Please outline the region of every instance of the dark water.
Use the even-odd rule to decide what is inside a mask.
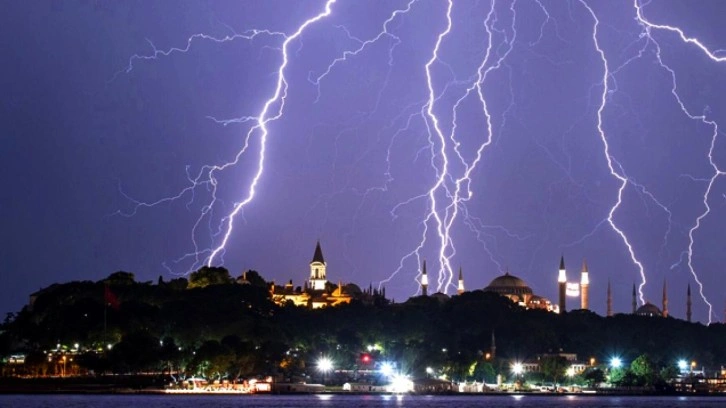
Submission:
[[[621,397],[599,396],[411,396],[350,395],[258,396],[199,396],[177,395],[169,396],[139,395],[0,395],[0,407],[55,408],[81,408],[88,407],[111,408],[141,407],[158,408],[223,408],[232,407],[255,408],[278,408],[327,407],[354,408],[401,407],[422,408],[445,407],[497,408],[512,407],[574,407],[597,408],[630,407],[657,408],[670,407],[677,408],[726,407],[726,397]]]

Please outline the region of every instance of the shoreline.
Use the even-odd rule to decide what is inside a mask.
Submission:
[[[151,388],[143,389],[137,389],[111,386],[81,387],[6,387],[0,384],[0,395],[150,395],[179,397],[200,396],[234,396],[247,397],[301,395],[358,396],[435,396],[449,397],[453,396],[472,397],[480,396],[485,397],[535,397],[558,398],[580,397],[587,398],[618,397],[726,397],[726,393],[689,393],[627,392],[551,393],[531,392],[483,392],[471,393],[459,392],[437,393],[407,393],[401,394],[386,392],[361,392],[339,391],[307,392],[275,392],[251,393],[216,391],[210,391],[168,392],[164,389]]]

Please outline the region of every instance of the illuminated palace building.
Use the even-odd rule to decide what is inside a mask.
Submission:
[[[303,286],[294,287],[292,279],[286,285],[277,285],[273,282],[270,287],[271,298],[275,303],[282,306],[290,302],[297,306],[312,308],[319,308],[350,303],[353,298],[366,302],[372,302],[378,300],[385,300],[385,289],[379,291],[371,287],[367,291],[363,291],[356,285],[351,283],[344,285],[339,281],[336,286],[327,280],[327,264],[324,259],[320,243],[318,240],[310,266],[310,272],[309,279],[304,282]]]

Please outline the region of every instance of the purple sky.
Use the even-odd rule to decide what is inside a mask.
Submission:
[[[273,118],[282,106],[275,92],[284,52],[289,57],[284,72],[287,93],[281,117],[267,123],[265,166],[252,198],[235,217],[226,247],[212,262],[224,264],[235,276],[248,268],[259,270],[267,280],[303,282],[317,239],[321,240],[330,280],[375,285],[388,278],[387,294],[400,302],[417,292],[418,261],[427,259],[432,282],[443,272],[437,217],[450,226],[443,254],[452,269],[463,268],[467,289],[481,288],[506,269],[526,280],[536,292],[555,301],[559,256],[564,253],[570,282],[578,280],[583,256],[590,268],[592,310],[604,314],[607,280],[612,283],[616,313],[629,311],[631,286],[642,279],[623,239],[606,220],[623,183],[611,172],[598,126],[599,112],[614,171],[628,179],[612,221],[626,236],[647,278],[642,297],[659,305],[663,281],[668,280],[671,316],[685,317],[685,284],[694,288],[694,318],[707,323],[709,307],[701,297],[692,270],[704,285],[703,293],[713,306],[712,320],[723,321],[726,209],[726,187],[708,159],[715,127],[725,121],[726,51],[725,2],[653,1],[641,9],[649,23],[678,26],[713,53],[682,41],[675,32],[639,24],[633,1],[503,1],[455,2],[447,32],[447,1],[337,1],[328,14],[294,35],[303,22],[325,11],[325,1],[104,2],[87,0],[6,2],[0,15],[3,61],[0,65],[2,146],[0,154],[6,180],[0,203],[1,223],[0,311],[19,311],[29,293],[55,282],[100,279],[118,270],[133,271],[141,282],[197,269],[222,242],[230,212],[246,198],[256,173],[263,132],[254,120],[224,125],[212,119]],[[234,165],[213,173],[215,184],[205,182],[190,190],[190,177],[208,181],[208,166],[232,162],[250,133],[249,147]],[[725,135],[718,134],[712,149],[713,165],[726,169]],[[604,65],[593,38],[594,14],[600,22],[596,39],[611,73],[604,89]],[[469,181],[459,185],[474,194],[451,198],[468,168]],[[243,38],[254,29],[280,33]],[[201,255],[182,258],[197,247]],[[260,117],[267,100],[271,108]]]

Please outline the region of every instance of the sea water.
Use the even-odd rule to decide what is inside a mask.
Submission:
[[[0,395],[0,407],[47,408],[83,408],[87,407],[108,408],[230,408],[234,407],[249,408],[299,408],[310,407],[359,408],[397,407],[424,408],[447,407],[477,408],[534,407],[562,407],[605,408],[628,407],[657,408],[668,407],[676,408],[726,407],[726,397],[692,397],[688,396],[668,397],[634,396],[561,396],[511,395],[494,396],[488,395],[476,396],[472,395],[464,396],[376,395],[337,395],[329,394],[307,395],[242,395],[238,396],[220,395],[201,396],[179,395],[85,395],[47,394],[45,395]]]

